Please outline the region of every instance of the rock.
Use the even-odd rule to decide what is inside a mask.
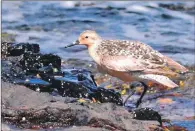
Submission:
[[[159,122],[160,124],[160,126],[162,126],[162,122],[161,117],[159,113],[149,108],[140,108],[142,109],[137,109],[133,111],[133,118],[140,120],[155,120]]]
[[[77,102],[69,103],[64,102],[66,98],[53,96],[47,93],[41,93],[35,92],[23,86],[16,85],[4,82],[2,82],[2,119],[3,123],[16,125],[17,128],[26,129],[32,129],[53,128],[53,129],[61,127],[65,128],[66,127],[74,126],[82,126],[83,130],[88,129],[93,129],[93,127],[101,129],[114,130],[132,130],[130,131],[139,130],[150,130],[155,127],[155,129],[160,130],[158,126],[158,122],[152,121],[141,121],[133,119],[133,114],[128,112],[125,108],[121,106],[117,106],[116,104],[112,103],[104,103],[100,104],[96,103],[89,103],[87,102],[82,104]],[[75,130],[74,127],[72,127],[67,130]],[[75,127],[75,129],[79,128]]]
[[[7,125],[3,123],[1,125],[1,130],[4,131],[11,131],[11,128]]]
[[[27,52],[38,53],[40,50],[40,48],[38,44],[34,44],[24,43],[18,43],[20,44],[15,44],[9,47],[8,50],[10,56],[19,56]]]
[[[2,37],[1,41],[4,42],[2,41],[10,42],[14,42],[15,40],[16,35],[12,34],[9,34],[4,32],[4,33],[1,34],[1,39]]]
[[[94,78],[90,71],[83,69],[61,69],[61,59],[59,56],[51,54],[43,54],[39,53],[39,47],[37,44],[21,43],[14,45],[10,44],[7,50],[9,55],[18,56],[16,57],[6,57],[7,61],[3,61],[2,68],[3,69],[2,74],[2,80],[17,84],[24,85],[29,88],[38,92],[47,92],[52,93],[56,89],[61,96],[66,96],[78,98],[85,98],[94,99],[94,97],[97,101],[104,102],[111,102],[116,103],[122,105],[122,99],[119,93],[115,92],[116,91],[107,90],[103,88],[97,88]],[[9,43],[2,43],[2,45],[9,45]]]
[[[1,58],[4,59],[9,55],[8,49],[10,48],[13,43],[3,42],[1,44]]]
[[[175,3],[177,4],[173,3],[175,4],[166,3],[168,4],[164,3],[160,3],[159,5],[160,7],[172,10],[179,11],[183,11],[194,10],[194,5],[187,6],[187,5],[180,3]]]
[[[65,131],[63,130],[68,131],[79,131],[77,130],[82,131],[111,131],[107,129],[105,129],[92,127],[86,126],[71,126],[73,127],[65,128],[60,128],[60,127],[56,129],[55,127],[55,131]],[[14,131],[12,130],[17,131],[35,131],[35,129],[20,129],[12,127],[11,127],[8,125],[3,123],[2,126],[2,131]],[[41,131],[48,131],[48,129],[41,129]]]
[[[65,129],[70,130],[81,129],[79,127],[84,130],[102,129],[107,130],[143,130],[160,129],[157,122],[151,121],[140,121],[133,119],[135,114],[131,113],[122,106],[123,102],[120,93],[118,93],[112,89],[106,89],[101,87],[97,87],[91,72],[85,69],[65,69],[61,68],[61,59],[59,56],[51,54],[41,54],[37,45],[23,44],[19,44],[15,46],[7,44],[6,49],[8,52],[5,60],[2,61],[2,80],[3,78],[2,87],[2,121],[6,124],[3,129],[13,129],[12,125],[16,126],[16,130],[29,129],[55,129]],[[152,119],[148,114],[155,114],[153,111],[149,112],[137,111],[136,113],[140,113],[145,116],[143,120],[157,120],[152,118],[156,117],[151,115]],[[93,104],[91,100],[95,101],[97,102]],[[11,54],[15,57],[10,57]]]

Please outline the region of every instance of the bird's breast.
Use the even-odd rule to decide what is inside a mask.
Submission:
[[[101,57],[102,56],[98,55],[97,50],[95,46],[92,46],[88,48],[89,55],[90,55],[97,64],[100,64],[100,61]]]

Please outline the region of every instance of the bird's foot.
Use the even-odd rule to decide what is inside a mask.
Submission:
[[[138,108],[138,107],[142,102],[143,101],[139,99],[136,103],[136,108]]]
[[[130,83],[130,89],[135,89],[137,87],[143,87],[142,83],[135,81],[137,82],[134,82]]]

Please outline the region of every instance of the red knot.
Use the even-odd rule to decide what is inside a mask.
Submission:
[[[170,78],[175,78],[181,73],[189,71],[183,66],[166,56],[155,50],[150,46],[138,41],[124,40],[105,40],[100,37],[95,31],[87,30],[82,32],[79,37],[77,41],[72,44],[65,47],[65,48],[70,47],[76,45],[83,45],[87,46],[89,54],[94,60],[97,63],[98,69],[107,73],[112,76],[116,77],[126,82],[141,81],[145,83],[149,81],[162,85],[166,87],[171,88],[178,87],[178,85],[173,82]]]

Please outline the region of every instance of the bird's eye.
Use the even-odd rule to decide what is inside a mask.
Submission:
[[[88,38],[88,36],[84,37],[87,38]]]

